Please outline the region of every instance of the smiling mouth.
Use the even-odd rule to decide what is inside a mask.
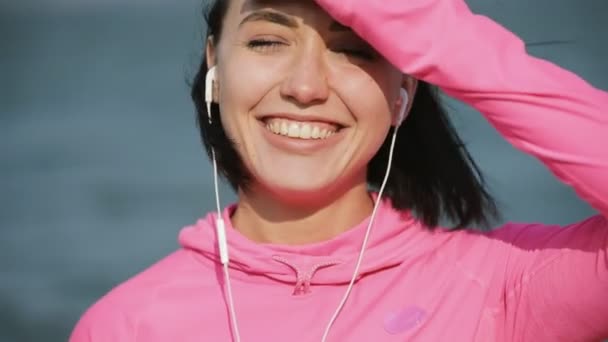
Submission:
[[[342,127],[334,124],[318,122],[308,122],[298,121],[281,118],[267,118],[263,122],[267,130],[274,134],[298,139],[313,140],[318,140],[327,139],[339,131]]]

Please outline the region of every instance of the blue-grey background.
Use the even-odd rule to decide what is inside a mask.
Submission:
[[[200,14],[203,4],[196,0],[113,1],[103,0],[0,0],[0,341],[64,341],[83,310],[112,287],[176,248],[177,230],[213,208],[212,179],[209,166],[199,142],[187,82],[193,74],[202,51],[204,27]],[[529,51],[571,69],[600,88],[608,89],[608,0],[474,0],[472,7],[507,26],[531,44]],[[584,218],[594,212],[567,188],[556,181],[537,161],[514,150],[497,135],[478,114],[461,105],[450,102],[454,120],[486,175],[507,220],[567,223]],[[225,202],[235,198],[225,190]]]

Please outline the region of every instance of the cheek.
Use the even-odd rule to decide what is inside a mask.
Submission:
[[[336,92],[347,106],[353,117],[357,128],[354,132],[355,138],[359,143],[353,145],[361,159],[359,161],[366,164],[377,152],[384,142],[391,126],[395,112],[395,104],[398,96],[402,78],[401,73],[384,64],[373,68],[363,69],[349,73],[344,71],[340,73],[341,77],[336,80]]]
[[[357,123],[367,126],[371,129],[390,126],[394,112],[394,106],[400,85],[400,75],[390,72],[387,67],[380,66],[374,68],[354,70],[347,72],[343,71],[336,74],[334,85],[336,92],[349,109]]]
[[[244,131],[246,125],[253,123],[253,118],[251,111],[276,84],[276,72],[268,68],[276,68],[276,66],[253,66],[252,61],[245,62],[241,62],[237,59],[233,60],[227,60],[224,65],[229,66],[227,69],[220,69],[218,76],[221,81],[219,85],[219,102],[222,114],[221,119],[227,133],[231,139],[240,140],[240,134]]]

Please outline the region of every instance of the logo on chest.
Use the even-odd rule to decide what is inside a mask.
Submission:
[[[426,320],[427,312],[419,307],[415,306],[410,306],[401,310],[388,312],[384,320],[384,328],[386,332],[393,335],[408,332],[420,326]]]

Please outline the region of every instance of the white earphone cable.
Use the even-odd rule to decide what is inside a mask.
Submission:
[[[217,168],[217,164],[214,151],[212,148],[212,152],[214,171],[214,181],[217,210],[216,227],[218,241],[218,245],[225,281],[225,289],[228,299],[228,303],[231,323],[234,339],[237,342],[241,342],[239,328],[236,313],[229,271],[229,261],[228,246],[226,237],[225,226],[221,211],[219,196],[219,192]]]
[[[226,236],[225,225],[222,215],[219,191],[219,186],[217,162],[214,147],[211,148],[212,157],[214,180],[214,187],[217,215],[215,222],[219,252],[223,270],[225,282],[225,289],[228,299],[229,312],[234,340],[237,342],[241,341],[239,328],[236,313],[229,271],[229,257],[227,240]],[[212,67],[207,74],[205,99],[209,123],[212,124],[211,105],[213,100],[212,96],[213,82],[215,78],[215,67]]]
[[[407,105],[407,92],[401,88],[402,103],[397,122],[392,137],[389,152],[387,167],[383,181],[379,190],[369,222],[366,231],[362,245],[353,274],[346,291],[325,329],[321,342],[326,342],[331,329],[352,291],[354,284],[357,279],[371,231],[377,212],[379,206],[382,200],[382,196],[387,183],[391,168],[394,148],[398,130],[400,125],[404,118]],[[221,206],[219,196],[219,186],[217,164],[215,151],[212,147],[212,154],[214,178],[214,187],[217,212],[216,225],[216,229],[218,241],[218,247],[225,280],[225,290],[227,294],[230,317],[234,340],[237,342],[241,341],[239,329],[230,279],[228,246],[226,237],[225,224],[222,217]],[[211,112],[212,94],[213,82],[215,78],[215,67],[212,67],[207,74],[205,98],[210,125],[212,123]]]
[[[216,221],[216,228],[218,231],[218,241],[226,285],[226,289],[234,339],[237,342],[241,342],[240,334],[230,279],[229,270],[228,248],[225,235],[225,227],[223,219],[221,217],[217,175],[217,170],[215,154],[212,150],[213,157],[214,171],[215,194],[218,213],[218,217]],[[366,231],[354,272],[348,287],[342,299],[326,327],[321,342],[326,341],[331,328],[345,304],[351,292],[359,272],[365,251],[376,215],[389,176],[392,163],[392,159],[397,130],[397,127],[392,136],[388,160],[387,170],[378,194]]]
[[[382,196],[389,176],[392,163],[393,152],[397,134],[398,125],[393,132],[389,153],[387,169],[376,200],[366,231],[362,245],[355,268],[354,272],[347,289],[338,306],[330,320],[326,328],[321,341],[326,342],[330,330],[344,306],[351,292],[358,275],[359,271],[367,245],[371,231],[371,229],[375,219],[378,207],[382,200]]]
[[[235,308],[234,306],[234,302],[230,280],[229,272],[229,265],[224,263],[223,267],[226,284],[228,298],[230,315],[231,317],[233,333],[234,340],[237,342],[241,341],[239,328],[238,325]]]

